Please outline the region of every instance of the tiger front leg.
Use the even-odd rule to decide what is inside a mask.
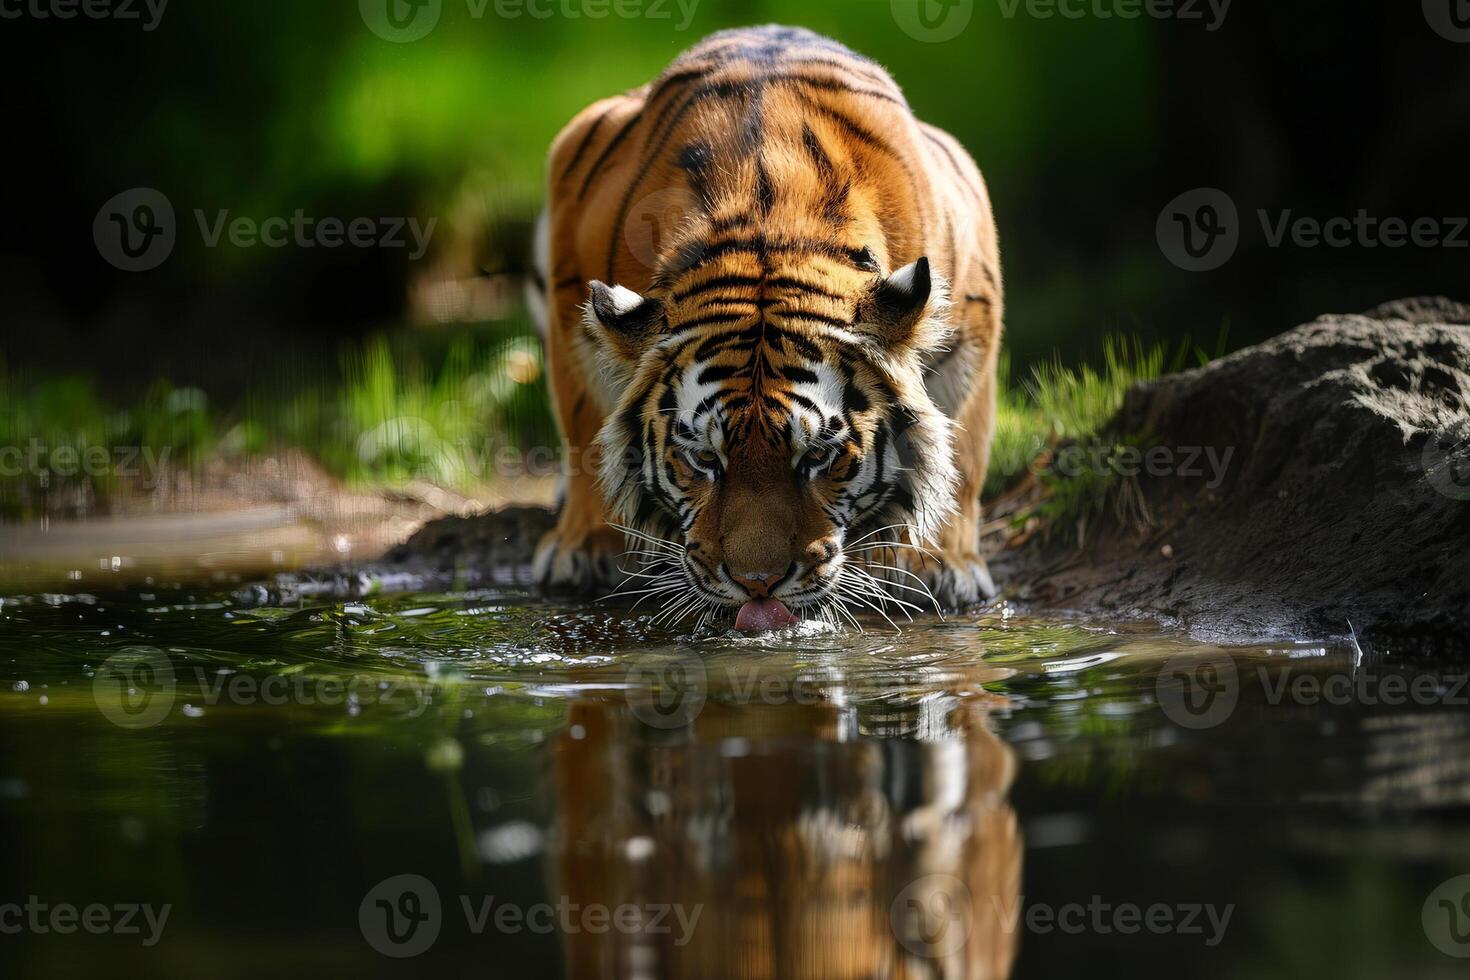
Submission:
[[[538,547],[533,566],[533,577],[539,587],[548,592],[569,592],[581,594],[613,592],[628,577],[621,558],[627,547],[620,533],[599,519],[589,520],[570,514],[564,509],[556,527],[544,535]]]
[[[937,546],[922,546],[911,543],[892,549],[884,549],[869,556],[871,574],[887,583],[887,590],[893,598],[928,611],[954,611],[992,599],[998,593],[986,561],[978,550],[979,506],[977,497],[972,507],[962,509],[945,529]]]
[[[545,591],[585,594],[613,592],[627,577],[623,559],[627,547],[622,533],[611,525],[593,472],[596,466],[569,446],[563,470],[565,493],[556,526],[544,535],[537,548],[532,570],[534,582]]]
[[[876,577],[886,578],[890,595],[912,604],[950,610],[961,609],[993,598],[998,592],[980,548],[982,517],[980,497],[988,464],[995,401],[993,360],[981,374],[959,415],[958,437],[955,446],[955,460],[960,479],[956,492],[955,512],[938,534],[938,541],[919,543],[908,537],[906,546],[880,552],[887,569],[869,568]]]
[[[626,546],[622,534],[609,524],[609,512],[598,484],[598,463],[595,438],[602,421],[588,392],[584,374],[565,328],[566,318],[551,325],[548,347],[549,375],[558,424],[563,436],[563,496],[556,526],[544,535],[538,546],[532,567],[533,581],[545,591],[584,594],[605,594],[613,591],[627,578],[622,559]]]

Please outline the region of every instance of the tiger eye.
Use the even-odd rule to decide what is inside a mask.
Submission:
[[[687,460],[700,467],[711,468],[717,466],[720,461],[720,457],[718,453],[710,448],[697,451],[689,452],[685,454]]]

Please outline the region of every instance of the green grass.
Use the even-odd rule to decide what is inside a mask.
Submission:
[[[421,355],[378,337],[344,354],[341,383],[299,392],[283,413],[259,409],[275,442],[305,448],[331,472],[354,483],[392,485],[418,479],[460,491],[493,482],[505,451],[521,452],[536,446],[554,449],[558,443],[551,417],[540,343],[523,329],[494,341],[478,343],[463,334],[452,341],[438,362],[431,366]]]
[[[1123,524],[1147,521],[1136,486],[1109,465],[1071,467],[1064,473],[1052,463],[1057,453],[1072,446],[1086,450],[1088,460],[1109,460],[1125,448],[1142,448],[1147,434],[1137,433],[1121,436],[1108,430],[1131,387],[1185,367],[1191,360],[1202,365],[1224,350],[1225,336],[1222,332],[1213,355],[1185,341],[1172,354],[1165,345],[1117,336],[1103,338],[1101,366],[1062,364],[1059,356],[1035,366],[1018,384],[1013,381],[1008,360],[1002,357],[994,440],[984,496],[988,499],[1010,490],[1033,473],[1042,490],[1041,501],[1016,513],[1018,525],[1033,517],[1042,519],[1046,534],[1082,539],[1089,524],[1112,507]]]
[[[86,378],[66,377],[29,381],[13,376],[0,363],[0,517],[12,519],[78,507],[89,510],[115,493],[150,492],[163,478],[197,469],[209,460],[291,449],[302,450],[348,484],[391,487],[418,480],[466,492],[493,483],[507,460],[537,446],[554,453],[558,441],[551,415],[539,342],[525,322],[511,320],[487,335],[462,330],[447,342],[410,335],[377,336],[344,351],[338,375],[284,389],[267,384],[233,405],[218,404],[201,390],[159,380],[124,408],[111,403]]]

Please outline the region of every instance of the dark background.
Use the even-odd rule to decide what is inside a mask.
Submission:
[[[672,18],[498,17],[493,1],[478,19],[463,0],[446,0],[439,26],[423,40],[394,45],[368,31],[355,0],[206,3],[173,0],[153,31],[137,21],[9,17],[0,21],[0,91],[8,139],[0,232],[0,356],[13,374],[84,374],[120,398],[161,377],[227,396],[265,373],[330,371],[343,344],[411,322],[443,333],[486,313],[426,323],[409,301],[415,282],[515,274],[521,267],[526,227],[540,206],[542,154],[557,129],[591,99],[647,81],[681,50],[716,28],[774,20],[811,26],[888,65],[920,116],[950,129],[969,147],[989,179],[997,210],[1008,286],[1008,343],[1017,365],[1059,352],[1068,361],[1093,358],[1108,331],[1214,345],[1223,327],[1233,349],[1328,311],[1355,311],[1407,294],[1465,294],[1470,248],[1269,247],[1255,211],[1316,217],[1445,218],[1470,214],[1470,46],[1436,34],[1419,3],[1235,2],[1216,31],[1204,20],[1035,17],[992,0],[975,0],[970,23],[954,40],[925,44],[901,30],[887,0],[844,2],[701,0],[686,31]],[[417,263],[398,250],[203,247],[193,209],[250,216],[438,216],[432,251]],[[179,243],[165,264],[147,273],[120,272],[98,254],[91,227],[100,206],[115,194],[140,185],[162,190],[178,211]],[[1167,261],[1154,236],[1160,210],[1179,193],[1204,185],[1225,190],[1240,208],[1241,245],[1232,259],[1211,272],[1186,272]]]

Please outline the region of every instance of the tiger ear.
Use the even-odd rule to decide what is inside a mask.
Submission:
[[[657,299],[645,297],[622,286],[610,287],[600,281],[594,280],[589,283],[590,297],[585,309],[584,322],[586,329],[598,346],[627,360],[636,360],[646,347],[663,315],[663,303]]]
[[[934,349],[948,334],[948,328],[936,319],[946,305],[944,282],[940,280],[936,285],[927,257],[922,257],[877,283],[859,313],[860,328],[884,350],[896,354],[908,350],[922,352]]]

